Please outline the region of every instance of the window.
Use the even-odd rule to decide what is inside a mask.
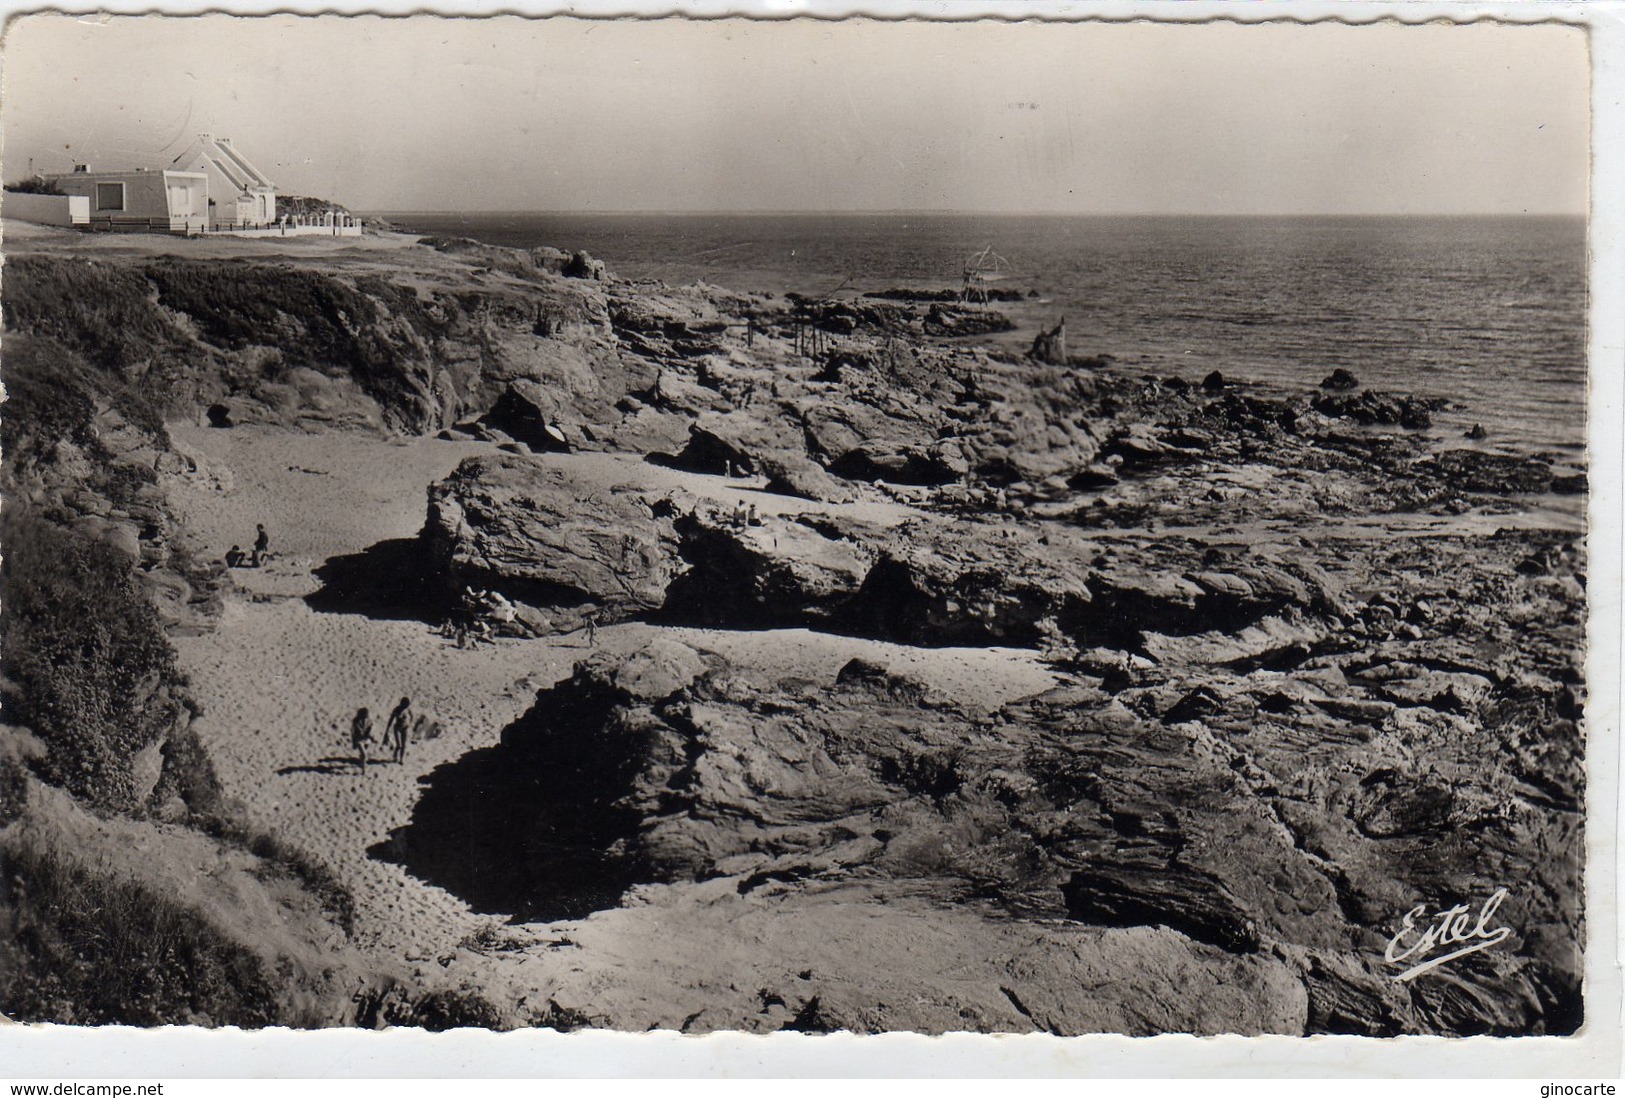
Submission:
[[[123,211],[125,207],[125,185],[121,183],[96,183],[97,210],[102,211]]]

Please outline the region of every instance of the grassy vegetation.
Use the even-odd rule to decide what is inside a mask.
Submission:
[[[354,933],[355,905],[353,895],[327,864],[267,832],[256,830],[229,815],[214,815],[199,818],[194,822],[199,830],[229,845],[245,851],[266,862],[268,875],[282,874],[298,881],[304,889],[315,897],[323,908],[348,935]]]
[[[152,409],[178,408],[195,403],[197,384],[208,358],[179,320],[158,305],[151,285],[139,270],[128,265],[37,256],[21,256],[8,260],[4,285],[4,312],[8,331],[7,384],[12,366],[9,332],[44,336],[81,355],[91,365],[118,381],[139,386],[144,403]]]
[[[170,444],[161,409],[143,389],[92,365],[80,354],[52,338],[8,333],[5,340],[4,376],[7,393],[4,415],[0,417],[0,443],[4,446],[6,465],[15,472],[38,462],[54,461],[57,444],[67,441],[81,448],[91,459],[104,462],[111,456],[100,440],[95,423],[98,404],[111,409],[150,439],[155,448]]]
[[[397,331],[386,311],[369,295],[325,274],[285,267],[249,266],[225,262],[167,261],[144,268],[163,306],[189,317],[204,340],[226,350],[239,351],[250,346],[275,347],[283,372],[303,366],[329,376],[349,376],[385,408],[400,408],[412,395],[402,363],[419,355],[410,334]]]
[[[8,376],[12,334],[37,337],[74,353],[117,401],[114,406],[134,422],[160,424],[164,412],[190,412],[226,394],[284,382],[297,370],[308,369],[329,377],[349,377],[385,409],[412,421],[419,400],[412,381],[426,355],[422,344],[437,328],[410,290],[368,278],[359,287],[318,272],[291,267],[221,261],[172,259],[122,264],[44,256],[21,256],[7,263],[3,303],[8,334]]]
[[[13,1019],[81,1024],[155,1025],[190,1021],[258,1027],[278,1022],[278,984],[249,950],[225,937],[206,920],[157,889],[91,869],[45,851],[26,839],[7,835],[0,884],[0,929],[9,944],[0,954],[0,1003]]]
[[[187,405],[199,380],[195,367],[217,356],[157,301],[154,286],[125,267],[23,258],[8,266],[5,286],[7,403],[0,424],[8,507],[1,510],[0,701],[8,726],[0,737],[0,931],[12,944],[0,954],[0,1008],[16,1018],[77,1023],[314,1024],[342,1019],[350,1004],[322,1000],[319,1019],[289,1017],[315,1000],[285,988],[287,959],[264,958],[213,916],[179,903],[158,881],[92,864],[91,854],[30,841],[29,783],[43,780],[98,813],[141,817],[154,810],[260,859],[250,871],[265,882],[291,881],[346,934],[354,925],[354,900],[328,867],[233,816],[204,747],[183,717],[193,705],[156,611],[146,599],[132,556],[75,525],[119,507],[132,516],[163,514],[152,455],[171,446],[163,416],[172,403]],[[162,741],[162,763],[156,788],[137,786],[135,762],[142,751]],[[173,542],[165,564],[204,592],[210,577]],[[43,502],[28,502],[43,487]]]
[[[0,570],[7,596],[0,610],[5,641],[0,661],[5,677],[0,693],[8,719],[31,729],[45,745],[41,775],[90,804],[125,812],[139,808],[130,763],[177,717],[182,680],[153,608],[146,602],[132,576],[130,559],[115,549],[36,518],[27,511],[12,506],[4,511],[0,531],[6,550]]]

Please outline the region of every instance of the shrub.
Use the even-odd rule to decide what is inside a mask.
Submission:
[[[319,217],[331,210],[347,214],[351,212],[343,205],[324,198],[282,194],[276,195],[276,208],[278,215],[313,217]]]
[[[478,1028],[492,1030],[505,1028],[501,1012],[479,993],[466,988],[440,989],[420,993],[388,980],[383,985],[362,990],[355,997],[354,1025],[370,1028],[397,1027],[420,1028],[434,1032],[441,1032],[459,1028]]]
[[[48,180],[38,174],[3,187],[5,191],[12,193],[51,195],[60,196],[64,194],[56,180]]]
[[[97,445],[93,425],[96,409],[91,386],[83,382],[73,357],[57,344],[20,335],[7,335],[5,343],[5,383],[8,395],[0,419],[0,440],[8,466],[15,469],[52,456],[58,444],[67,442],[93,451]]]
[[[75,862],[49,854],[15,836],[3,848],[5,871],[0,877],[0,931],[9,943],[0,964],[0,1009],[15,1020],[33,1022],[151,1025],[192,1022],[259,1027],[277,1022],[277,992],[259,960],[243,945],[229,941],[197,914],[147,885],[93,872]]]
[[[146,808],[156,812],[171,800],[178,800],[192,817],[201,819],[218,816],[225,811],[225,800],[222,787],[212,762],[192,724],[188,723],[171,732],[162,748],[163,762],[159,779],[149,795]]]
[[[4,634],[0,665],[7,680],[0,689],[9,720],[30,728],[46,746],[40,772],[49,781],[98,806],[128,812],[136,808],[130,761],[177,716],[180,680],[172,651],[152,607],[145,601],[133,577],[131,561],[115,549],[39,520],[14,506],[0,513],[0,536],[7,550],[0,570],[7,596],[0,610]]]

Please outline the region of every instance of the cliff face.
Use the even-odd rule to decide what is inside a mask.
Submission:
[[[490,438],[507,439],[516,414],[560,427],[569,446],[651,452],[684,440],[692,427],[717,423],[708,442],[677,457],[704,464],[728,448],[746,469],[766,459],[832,463],[861,480],[937,484],[975,474],[1001,482],[1033,481],[1087,464],[1100,445],[1097,425],[1079,414],[1097,388],[1087,376],[929,339],[919,306],[825,304],[738,294],[707,287],[674,288],[607,282],[594,261],[547,250],[531,253],[432,239],[407,251],[328,262],[290,257],[267,261],[19,255],[9,262],[4,306],[8,331],[62,346],[111,384],[137,389],[156,415],[202,416],[219,425],[261,422],[292,426],[384,427],[418,434],[485,423]],[[807,331],[822,332],[828,348],[813,356],[805,350]]]
[[[220,421],[343,426],[385,425],[422,434],[487,410],[509,380],[529,377],[570,394],[589,410],[613,402],[622,391],[609,358],[591,355],[592,342],[609,330],[604,295],[591,280],[565,279],[533,265],[503,272],[451,262],[421,270],[172,259],[117,263],[52,256],[20,256],[9,264],[4,306],[10,330],[52,338],[127,384],[140,385],[157,409],[188,416],[215,405]]]

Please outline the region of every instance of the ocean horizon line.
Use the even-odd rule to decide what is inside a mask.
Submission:
[[[632,210],[516,209],[465,210],[449,209],[357,209],[357,215],[372,217],[449,216],[472,217],[525,216],[572,217],[614,217],[861,218],[868,217],[1037,218],[1107,220],[1428,220],[1537,219],[1587,220],[1588,213],[1571,211],[1511,212],[1436,212],[1240,213],[1001,211],[928,209],[846,210]]]

